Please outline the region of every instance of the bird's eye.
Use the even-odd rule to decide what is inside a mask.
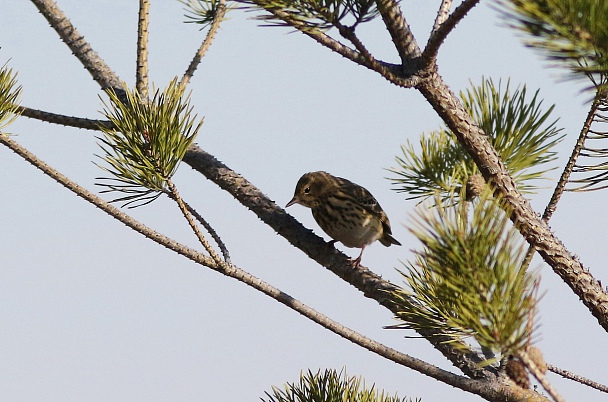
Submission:
[[[309,194],[310,192],[310,187],[306,187],[304,190],[305,195],[306,194]]]

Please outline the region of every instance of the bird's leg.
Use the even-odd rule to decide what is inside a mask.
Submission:
[[[364,244],[361,249],[361,251],[359,255],[353,262],[353,268],[355,268],[359,267],[361,260],[363,252],[366,246],[365,244]]]

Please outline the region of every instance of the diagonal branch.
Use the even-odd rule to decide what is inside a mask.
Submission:
[[[217,270],[217,266],[212,259],[157,232],[139,222],[91,192],[75,183],[39,159],[33,154],[13,140],[6,134],[0,133],[0,143],[6,146],[18,155],[66,188],[103,211],[112,217],[139,233],[175,252],[188,258],[197,263]]]
[[[177,203],[184,217],[197,237],[199,241],[204,248],[209,254],[217,266],[222,266],[224,262],[215,251],[206,239],[201,232],[192,215],[186,206],[177,189],[171,180],[167,179],[166,181],[168,188],[169,193],[171,198]]]
[[[605,100],[606,96],[606,92],[600,89],[596,94],[586,118],[576,143],[569,159],[564,169],[552,196],[543,214],[543,220],[548,222],[554,212],[561,197],[566,188],[567,183],[580,155],[590,131],[592,123],[596,117],[600,107]]]
[[[213,227],[208,223],[206,219],[201,216],[194,208],[190,206],[187,202],[183,201],[184,205],[188,211],[205,229],[209,233],[216,243],[222,254],[224,261],[229,264],[231,263],[230,255],[226,246]]]
[[[394,313],[398,310],[398,305],[393,302],[390,293],[396,289],[395,285],[385,280],[368,269],[362,266],[354,269],[348,257],[333,247],[328,246],[322,238],[314,234],[276,204],[251,183],[211,155],[193,144],[185,155],[184,161],[217,185],[228,192],[242,204],[251,210],[263,221],[297,248],[301,250],[314,260],[359,290],[366,296],[374,300]],[[494,377],[493,373],[487,369],[480,368],[481,359],[472,352],[465,355],[449,343],[453,339],[428,331],[420,334],[425,338],[458,368],[468,375],[474,378]]]
[[[545,390],[551,397],[555,402],[566,402],[557,392],[550,382],[548,382],[545,375],[539,368],[535,362],[530,357],[526,351],[520,351],[518,356],[523,363],[528,369],[528,370],[541,385]]]

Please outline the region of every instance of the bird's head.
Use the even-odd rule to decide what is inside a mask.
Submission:
[[[286,206],[286,208],[295,204],[299,204],[311,208],[315,207],[319,201],[319,199],[322,195],[338,186],[335,177],[325,172],[319,171],[304,174],[298,181],[293,198]]]

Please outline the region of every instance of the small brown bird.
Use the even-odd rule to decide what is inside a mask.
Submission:
[[[339,241],[347,247],[356,248],[361,248],[361,253],[353,263],[355,267],[359,265],[365,247],[377,240],[387,247],[393,244],[401,245],[392,235],[389,219],[379,204],[370,192],[363,187],[343,178],[337,177],[322,171],[305,173],[298,181],[293,198],[286,206],[286,208],[296,203],[311,208],[314,219],[323,230],[333,239],[332,243]]]

